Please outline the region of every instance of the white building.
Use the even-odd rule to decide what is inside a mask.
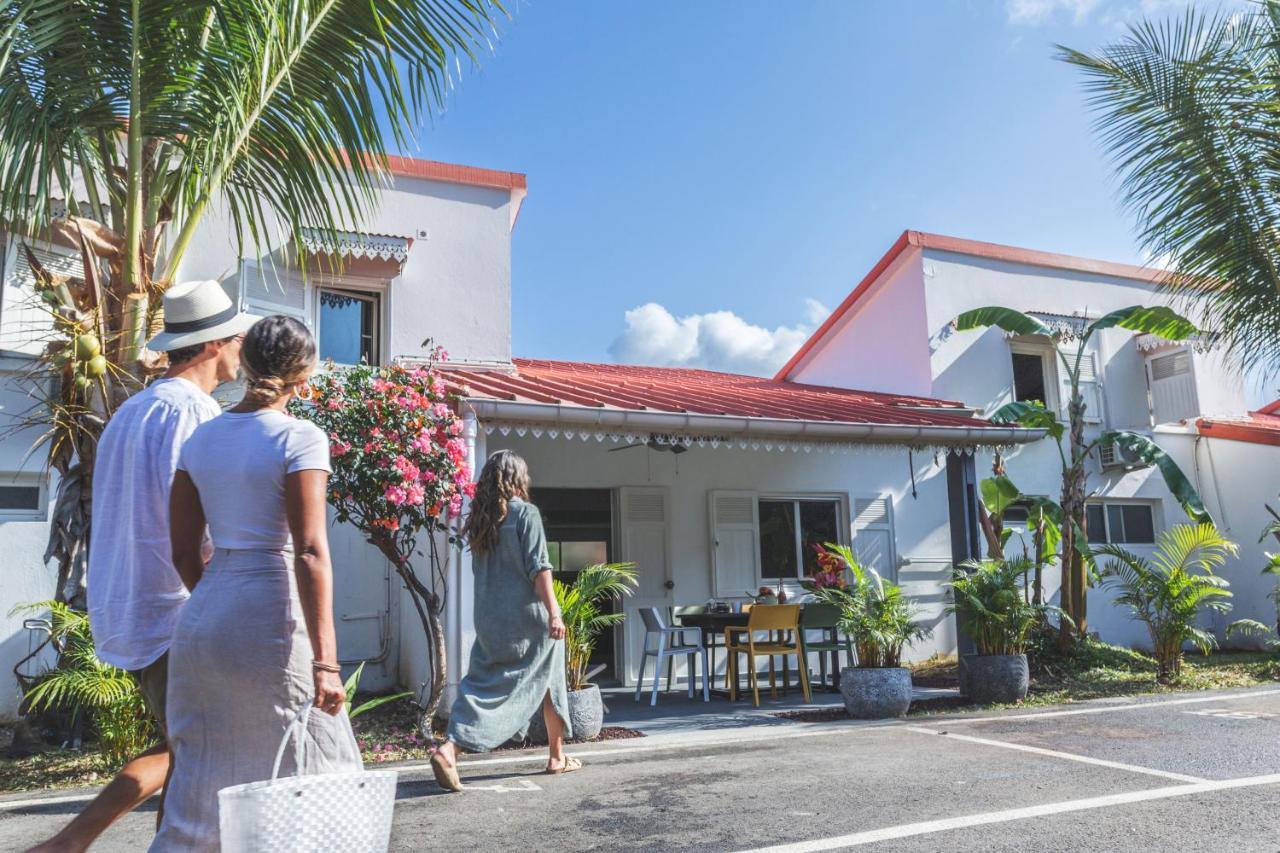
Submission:
[[[418,358],[428,337],[448,349],[457,381],[468,386],[463,406],[476,460],[499,447],[517,448],[531,464],[559,568],[569,572],[598,558],[638,562],[642,589],[626,606],[701,604],[711,597],[731,599],[779,579],[795,594],[812,543],[832,540],[851,545],[916,597],[934,634],[911,652],[916,657],[955,650],[954,628],[943,612],[943,586],[951,564],[976,552],[971,501],[975,448],[1035,439],[1036,432],[988,425],[963,406],[915,393],[869,393],[705,372],[512,360],[510,235],[527,188],[524,175],[392,157],[392,181],[365,233],[342,235],[335,246],[308,232],[297,236],[313,258],[306,277],[288,267],[293,253],[286,237],[259,257],[240,258],[227,218],[216,213],[205,220],[178,278],[217,277],[248,311],[295,315],[317,332],[322,356],[343,363]],[[347,664],[368,660],[364,687],[424,685],[429,672],[420,628],[386,561],[349,528],[333,529],[340,655]],[[42,564],[51,489],[37,456],[23,462],[31,435],[0,441],[0,540],[14,563],[0,589],[0,610],[52,596],[52,571]],[[5,246],[0,331],[6,366],[19,370],[39,349],[40,314],[30,312],[31,276],[11,238]],[[447,616],[452,685],[469,648],[471,608],[468,557],[452,552]],[[603,644],[604,661],[623,681],[632,678],[640,642],[639,619],[631,618],[618,642]],[[30,643],[19,620],[0,621],[0,665],[11,667]],[[64,247],[27,240],[47,263],[75,272],[77,258]],[[30,406],[8,382],[2,404],[11,415]],[[13,713],[18,696],[14,684],[0,692],[0,715]],[[331,269],[335,253],[346,262],[340,274]]]
[[[907,230],[779,373],[779,379],[959,400],[987,413],[1012,400],[1043,400],[1049,408],[1062,411],[1068,394],[1051,339],[1009,337],[999,330],[953,333],[951,323],[961,312],[993,304],[1036,315],[1053,327],[1069,330],[1124,306],[1161,304],[1154,270]],[[1089,437],[1105,429],[1127,429],[1150,434],[1176,458],[1222,529],[1242,547],[1224,571],[1235,587],[1235,618],[1248,616],[1273,625],[1276,611],[1264,594],[1274,585],[1259,574],[1264,561],[1257,540],[1266,520],[1265,504],[1280,492],[1280,453],[1274,445],[1275,417],[1255,415],[1251,434],[1272,436],[1272,442],[1216,438],[1212,424],[1248,419],[1241,375],[1215,353],[1199,351],[1191,342],[1170,343],[1118,328],[1094,334],[1082,365]],[[1132,466],[1122,455],[1090,459],[1090,536],[1147,553],[1158,530],[1188,520],[1154,468]],[[1051,440],[1012,452],[1007,474],[1025,493],[1059,498],[1061,465]],[[1112,605],[1105,590],[1090,591],[1089,625],[1107,640],[1146,646],[1145,630]],[[990,475],[979,462],[978,477]]]

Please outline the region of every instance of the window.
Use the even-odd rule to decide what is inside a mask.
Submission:
[[[43,491],[40,482],[27,476],[0,475],[0,519],[43,519],[44,500]]]
[[[1038,401],[1048,406],[1046,374],[1043,355],[1014,351],[1012,355],[1014,399],[1021,402]]]
[[[817,565],[813,545],[842,541],[840,534],[840,503],[831,499],[761,499],[758,504],[759,520],[760,564],[761,575],[765,578],[802,577],[816,571]]]
[[[1147,504],[1113,503],[1102,504],[1095,503],[1086,505],[1086,517],[1089,543],[1138,544],[1154,544],[1155,532],[1153,508]]]
[[[330,289],[320,289],[319,354],[322,361],[331,359],[338,364],[352,365],[360,363],[378,364],[378,330],[380,326],[380,296],[375,293]]]

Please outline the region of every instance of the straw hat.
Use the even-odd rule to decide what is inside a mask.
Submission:
[[[207,342],[221,340],[245,333],[260,318],[239,311],[218,282],[211,280],[179,283],[170,287],[163,296],[164,329],[146,345],[152,351],[165,352]]]

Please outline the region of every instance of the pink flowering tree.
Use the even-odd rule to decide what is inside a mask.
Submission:
[[[293,402],[293,414],[316,423],[329,436],[333,471],[327,495],[339,521],[352,523],[390,560],[408,590],[426,634],[432,665],[431,689],[424,706],[424,724],[429,724],[440,702],[446,675],[446,649],[441,618],[447,593],[441,548],[461,546],[452,524],[460,514],[463,500],[473,492],[462,423],[441,376],[431,369],[395,365],[384,367],[362,365],[347,369],[330,368],[312,379],[310,399]],[[425,561],[423,573],[416,567]]]

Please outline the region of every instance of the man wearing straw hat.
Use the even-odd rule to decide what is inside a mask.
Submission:
[[[87,574],[88,612],[99,658],[134,675],[148,706],[164,731],[168,643],[188,593],[172,564],[169,536],[169,493],[180,448],[198,425],[221,414],[211,392],[220,384],[237,377],[241,338],[258,318],[239,312],[217,281],[198,281],[174,285],[164,294],[164,330],[147,344],[150,349],[168,354],[169,366],[164,375],[124,403],[110,420],[99,441],[93,481],[93,518]],[[83,851],[117,819],[163,788],[170,766],[169,751],[163,742],[128,763],[88,807],[53,838],[31,851]]]

